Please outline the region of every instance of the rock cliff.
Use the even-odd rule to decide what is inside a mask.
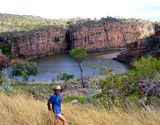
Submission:
[[[160,56],[160,30],[155,33],[155,34],[148,37],[144,39],[136,41],[132,43],[126,45],[126,49],[118,55],[116,59],[120,61],[127,62],[131,62],[133,58],[138,58],[142,56],[148,55],[152,55],[159,58]]]
[[[101,19],[97,24],[96,22],[94,23],[88,22],[88,24],[85,23],[80,25],[78,24],[71,28],[70,33],[70,39],[72,42],[72,49],[73,47],[77,47],[79,46],[85,48],[90,51],[105,50],[105,49],[114,48],[124,47],[127,45],[125,44],[131,43],[140,39],[143,39],[153,34],[154,32],[154,28],[152,23],[142,20],[137,20],[131,21],[118,19],[110,18],[104,18],[106,19]]]
[[[0,42],[8,42],[12,49],[12,51],[15,55],[16,54],[21,57],[30,58],[39,57],[52,54],[55,53],[61,53],[65,51],[66,51],[67,45],[67,44],[65,41],[66,30],[62,28],[51,26],[44,26],[37,30],[34,30],[30,32],[16,32],[6,33],[0,34]]]
[[[56,26],[43,26],[38,29],[35,29],[31,31],[25,32],[27,31],[22,31],[6,32],[0,33],[0,43],[5,43],[9,45],[13,53],[20,57],[28,58],[32,58],[39,57],[52,54],[55,53],[62,53],[76,47],[81,47],[85,48],[89,51],[101,51],[112,48],[116,48],[125,47],[127,44],[132,43],[141,39],[143,39],[153,34],[154,34],[154,27],[152,23],[147,21],[141,20],[130,20],[110,18],[103,18],[99,21],[95,20],[82,20],[80,21],[78,20],[73,23],[73,22],[68,23],[68,29]]]

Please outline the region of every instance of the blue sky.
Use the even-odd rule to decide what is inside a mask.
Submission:
[[[0,13],[18,14],[21,15],[34,15],[43,17],[48,18],[58,19],[61,18],[73,18],[77,17],[92,18],[98,18],[110,16],[114,16],[112,17],[118,16],[126,18],[138,18],[155,21],[160,21],[160,0],[0,0]]]

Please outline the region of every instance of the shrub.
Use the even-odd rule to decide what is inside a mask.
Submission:
[[[160,80],[160,73],[156,73],[153,79],[156,80]]]
[[[143,57],[133,62],[133,69],[128,71],[124,73],[117,73],[111,74],[106,76],[106,78],[101,80],[97,82],[97,86],[101,89],[101,92],[96,95],[95,98],[99,99],[104,105],[104,106],[109,107],[113,105],[114,104],[127,107],[128,102],[127,101],[127,97],[130,102],[133,103],[138,106],[139,105],[138,100],[143,97],[142,92],[138,89],[137,84],[139,80],[145,78],[145,77],[149,77],[153,78],[157,73],[160,69],[160,61],[157,59],[150,56],[148,57]]]
[[[8,95],[15,95],[16,94],[16,90],[14,88],[11,84],[11,79],[8,77],[9,76],[4,73],[1,73],[1,87],[3,92],[4,92]]]
[[[134,61],[133,64],[134,69],[137,74],[138,75],[140,79],[144,79],[142,78],[147,77],[153,78],[156,73],[160,70],[160,61],[157,59],[151,56],[147,56],[149,57],[143,57],[139,59]]]
[[[139,107],[142,106],[140,102],[140,96],[135,94],[132,94],[127,97],[129,101],[129,103],[133,106]]]
[[[28,81],[28,77],[31,75],[37,75],[38,73],[38,68],[36,63],[30,62],[20,62],[22,63],[15,64],[13,67],[12,72],[12,76],[19,76],[23,78],[24,78],[25,81]]]
[[[154,96],[150,96],[152,97],[149,97],[149,102],[153,105],[155,106],[160,105],[160,101],[158,97]]]
[[[81,96],[71,95],[67,95],[64,99],[65,102],[70,102],[74,100],[76,100],[81,103],[85,103],[87,101],[87,97],[85,96]]]
[[[69,79],[73,79],[74,77],[74,75],[73,74],[61,73],[57,75],[57,78],[61,80],[68,81]]]

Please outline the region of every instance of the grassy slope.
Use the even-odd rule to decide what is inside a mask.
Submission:
[[[70,124],[71,125],[159,125],[160,123],[160,113],[155,111],[149,112],[141,111],[137,112],[132,110],[127,113],[124,112],[116,109],[111,111],[107,111],[103,109],[98,109],[91,107],[79,105],[63,104],[63,112],[67,118]],[[39,101],[27,96],[23,95],[18,95],[14,97],[9,97],[5,95],[1,94],[0,95],[0,124],[3,125],[48,125],[52,122],[53,118],[50,115],[48,111],[46,106],[46,102]]]

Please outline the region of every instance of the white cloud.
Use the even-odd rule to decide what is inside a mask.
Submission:
[[[158,16],[160,12],[160,8],[153,11],[155,12],[153,14],[152,7],[154,10],[154,6],[160,6],[160,1],[158,0],[0,0],[0,13],[9,13],[25,15],[36,15],[44,17],[53,18],[64,18],[83,17],[87,17],[92,18],[96,17],[99,18],[109,16],[116,16],[129,17],[138,18],[151,19],[156,20],[154,19],[160,20]],[[151,8],[146,8],[149,7]]]

